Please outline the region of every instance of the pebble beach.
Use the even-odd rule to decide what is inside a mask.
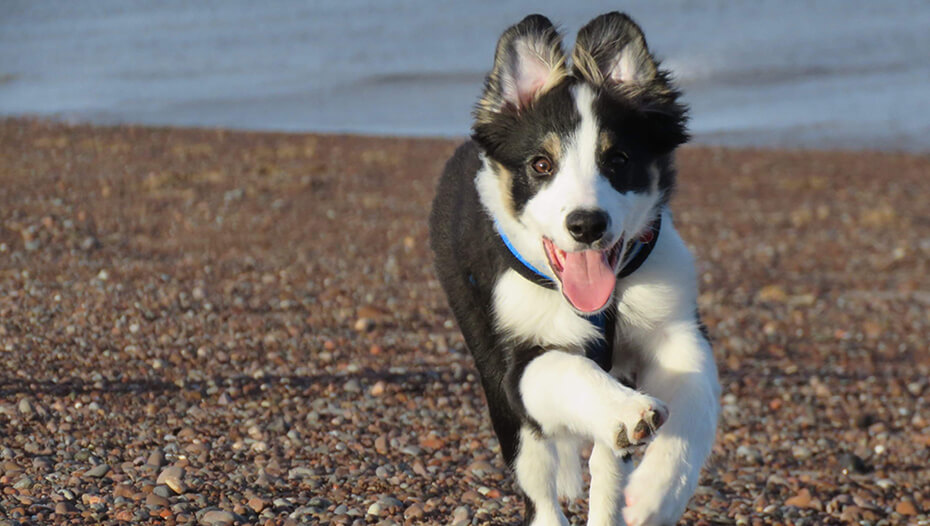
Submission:
[[[0,526],[64,524],[349,524],[519,524],[522,505],[492,432],[474,367],[432,271],[426,220],[437,177],[458,140],[62,124],[10,117],[0,121]],[[723,388],[721,421],[714,451],[682,525],[930,525],[930,155],[877,152],[733,149],[694,146],[678,153],[679,187],[671,202],[677,228],[697,256],[701,290],[699,308],[713,343]],[[564,503],[572,524],[585,524],[587,503],[582,499]]]

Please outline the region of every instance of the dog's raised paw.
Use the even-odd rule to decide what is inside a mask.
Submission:
[[[667,421],[668,415],[668,409],[660,402],[653,399],[655,403],[651,404],[649,408],[641,412],[635,423],[631,427],[622,422],[618,427],[615,443],[616,449],[624,449],[645,444],[649,439],[653,437],[661,426]]]

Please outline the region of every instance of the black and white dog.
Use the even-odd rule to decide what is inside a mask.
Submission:
[[[558,498],[581,492],[580,447],[592,440],[589,524],[665,525],[677,522],[693,492],[714,439],[718,413],[719,386],[712,352],[696,313],[697,281],[692,257],[675,229],[667,205],[675,179],[673,150],[687,140],[685,107],[678,102],[679,93],[650,53],[640,28],[624,14],[610,13],[595,18],[579,31],[569,66],[559,34],[547,18],[533,14],[504,32],[497,46],[495,60],[476,110],[472,139],[456,150],[439,183],[429,225],[437,273],[478,369],[505,460],[512,468],[526,498],[525,524],[567,525]],[[648,443],[639,465],[633,470],[632,451]]]

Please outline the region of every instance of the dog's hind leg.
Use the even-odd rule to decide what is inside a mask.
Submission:
[[[599,442],[595,442],[589,462],[589,468],[591,475],[589,502],[588,526],[610,526],[621,523],[621,495],[625,482],[633,468],[632,459],[628,453],[618,453],[611,448]]]
[[[559,468],[559,459],[555,441],[542,435],[528,426],[524,426],[520,432],[520,444],[513,466],[518,482],[527,498],[524,524],[534,526],[568,526],[569,523],[562,512],[558,499],[557,477]]]

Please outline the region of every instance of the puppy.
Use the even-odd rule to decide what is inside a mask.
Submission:
[[[475,111],[472,137],[454,153],[440,180],[429,223],[437,274],[478,370],[502,453],[525,496],[525,525],[567,525],[558,497],[575,497],[582,489],[580,448],[592,441],[589,524],[667,525],[681,518],[714,441],[719,405],[719,388],[713,354],[696,314],[697,280],[692,257],[676,230],[667,206],[675,181],[673,150],[687,140],[686,109],[679,101],[679,93],[649,51],[641,29],[626,15],[614,12],[597,17],[580,30],[569,62],[556,29],[546,17],[533,14],[505,31],[498,42],[493,66]],[[635,469],[632,452],[646,448]]]

